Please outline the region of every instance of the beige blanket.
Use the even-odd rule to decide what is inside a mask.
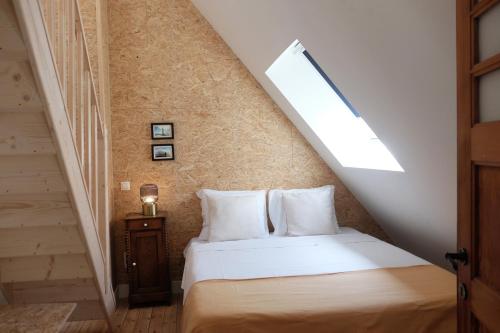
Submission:
[[[190,290],[183,310],[182,333],[242,333],[249,332],[295,333],[302,332],[311,333],[360,332],[456,332],[456,283],[454,275],[436,266],[419,266],[369,270],[323,275],[243,280],[212,280],[197,282]]]

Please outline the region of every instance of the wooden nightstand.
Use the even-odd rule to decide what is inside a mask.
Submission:
[[[167,234],[166,225],[167,221],[165,212],[158,212],[160,213],[153,217],[139,214],[129,214],[125,219],[125,241],[127,260],[127,270],[129,278],[129,306],[134,306],[147,303],[171,303],[171,283],[169,269],[167,243]]]

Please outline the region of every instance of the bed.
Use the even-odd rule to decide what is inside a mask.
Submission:
[[[291,237],[272,237],[220,242],[210,242],[192,239],[185,251],[186,262],[182,284],[184,299],[182,329],[183,333],[294,332],[456,332],[456,312],[455,279],[454,275],[399,248],[350,228],[341,228],[339,233],[334,235]]]

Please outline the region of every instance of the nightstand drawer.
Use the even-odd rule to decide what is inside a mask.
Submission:
[[[162,227],[162,220],[160,219],[142,219],[144,220],[128,221],[128,224],[129,230],[142,230],[157,229],[161,229]]]

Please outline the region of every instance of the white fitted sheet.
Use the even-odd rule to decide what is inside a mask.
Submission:
[[[219,242],[209,242],[192,239],[184,252],[186,260],[182,283],[185,299],[192,285],[197,282],[206,280],[223,279],[237,280],[289,276],[295,276],[328,274],[389,267],[403,267],[419,265],[426,265],[430,263],[408,252],[373,237],[350,228],[341,228],[341,233],[334,235],[329,235],[294,237],[270,237],[262,239],[255,239]]]

